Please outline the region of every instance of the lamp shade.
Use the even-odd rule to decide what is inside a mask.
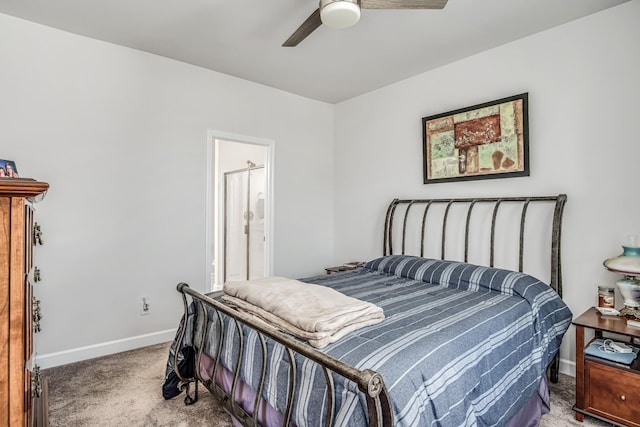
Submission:
[[[609,270],[627,276],[640,276],[640,247],[621,246],[623,247],[623,253],[619,256],[605,260],[603,265]]]
[[[621,315],[640,319],[640,281],[632,276],[640,276],[640,247],[637,236],[629,236],[629,246],[622,246],[623,250],[622,254],[616,257],[605,260],[603,264],[610,271],[624,275],[626,277],[617,281],[616,284],[624,300],[625,307],[620,312]]]
[[[349,27],[357,23],[360,18],[360,8],[357,3],[357,0],[321,0],[320,5],[320,14],[322,23],[327,26],[340,29]]]

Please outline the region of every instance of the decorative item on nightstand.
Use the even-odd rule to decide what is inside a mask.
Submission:
[[[615,308],[615,290],[613,287],[605,286],[598,286],[598,307],[605,308]]]
[[[620,310],[621,315],[640,319],[640,280],[637,279],[640,277],[640,246],[637,235],[629,236],[629,242],[628,246],[623,246],[623,253],[616,257],[608,259],[604,261],[604,266],[610,271],[622,274],[624,278],[617,281],[616,284],[620,292],[624,299],[624,309]]]

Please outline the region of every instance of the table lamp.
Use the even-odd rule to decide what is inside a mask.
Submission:
[[[605,260],[604,265],[608,270],[617,273],[621,274],[625,277],[617,281],[616,284],[620,292],[624,299],[625,308],[619,311],[621,315],[640,319],[640,280],[637,279],[640,277],[640,246],[638,236],[629,236],[629,242],[627,246],[623,245],[623,253],[616,257]]]

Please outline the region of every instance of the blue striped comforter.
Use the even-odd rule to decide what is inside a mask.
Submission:
[[[506,424],[535,393],[548,365],[558,350],[572,317],[570,310],[549,286],[526,274],[456,262],[441,261],[409,256],[389,256],[373,260],[360,269],[344,273],[313,277],[300,280],[332,287],[347,295],[373,303],[383,308],[386,318],[381,324],[363,328],[326,347],[323,351],[359,369],[371,369],[381,374],[390,393],[396,426],[501,426]],[[298,427],[323,425],[324,421],[324,404],[327,398],[323,373],[313,362],[297,360],[299,391],[292,420]],[[288,365],[286,353],[280,345],[268,342],[268,350],[272,354],[263,395],[278,411],[284,412],[288,379]],[[366,426],[366,404],[353,383],[337,380],[335,426]],[[241,378],[253,387],[257,386],[260,358],[259,342],[254,332],[246,331],[245,359],[241,371]],[[232,338],[222,349],[222,364],[233,370],[235,358]],[[216,355],[217,343],[212,339],[203,345],[207,354]],[[226,333],[233,337],[236,333],[234,325],[225,322]],[[174,350],[192,345],[187,335],[186,343],[174,343]],[[211,322],[210,327],[215,330],[219,325]]]

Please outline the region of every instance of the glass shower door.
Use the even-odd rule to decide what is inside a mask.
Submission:
[[[264,192],[265,186],[265,178],[264,167],[260,167],[249,170],[249,195],[248,199],[249,211],[247,224],[248,228],[248,278],[251,279],[263,278],[265,273],[265,196]]]
[[[264,277],[265,258],[265,241],[264,224],[265,220],[264,199],[264,187],[265,183],[264,166],[225,173],[225,235],[224,258],[225,262],[224,281],[247,280]]]

